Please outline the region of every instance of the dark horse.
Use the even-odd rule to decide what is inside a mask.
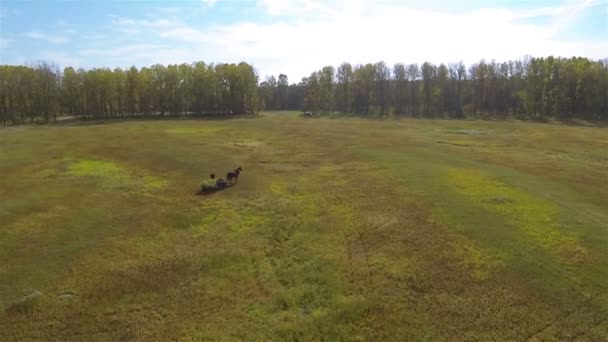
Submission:
[[[238,177],[240,173],[242,170],[243,169],[239,166],[233,171],[228,172],[226,176],[227,181],[231,182],[232,184],[233,178],[235,182],[238,181]]]

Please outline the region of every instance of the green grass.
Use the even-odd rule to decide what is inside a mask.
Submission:
[[[0,130],[0,283],[0,341],[23,340],[354,340],[606,340],[608,334],[608,161],[607,129],[517,122],[422,120],[307,119],[292,113],[271,113],[253,119],[218,120],[128,121],[97,125],[33,126]],[[236,186],[207,197],[194,196],[202,179],[212,172],[221,175],[239,164],[244,170]]]

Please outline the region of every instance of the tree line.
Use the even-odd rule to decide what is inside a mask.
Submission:
[[[60,115],[68,115],[86,119],[90,118],[167,116],[190,115],[224,115],[255,114],[259,110],[258,77],[253,67],[247,63],[231,64],[207,64],[202,61],[197,63],[165,66],[158,64],[150,67],[123,69],[98,68],[87,70],[68,67],[61,71],[54,65],[43,63],[33,67],[19,66],[0,66],[0,121],[4,124],[17,124],[27,122],[48,122]]]
[[[305,78],[297,85],[286,86],[286,75],[281,75],[278,82],[272,77],[261,84],[261,96],[270,109],[302,109],[322,114],[347,113],[363,116],[388,117],[439,117],[462,118],[467,116],[500,118],[513,117],[535,120],[543,120],[548,118],[571,119],[608,120],[608,60],[596,61],[585,58],[537,58],[525,57],[519,60],[498,63],[482,61],[467,67],[462,62],[436,65],[427,62],[421,65],[396,63],[391,68],[384,62],[355,65],[344,63],[337,67],[327,66]]]
[[[328,115],[339,113],[371,117],[439,117],[462,118],[469,116],[506,118],[515,117],[537,120],[549,118],[570,119],[608,120],[608,60],[596,61],[585,58],[525,58],[500,63],[481,61],[468,67],[463,62],[436,65],[426,62],[421,65],[397,63],[390,67],[383,62],[354,65],[344,63],[337,67],[326,66],[295,84],[289,84],[287,75],[270,76],[260,83],[255,69],[247,63],[231,64],[208,64],[204,62],[165,66],[158,64],[150,67],[123,69],[98,68],[87,70],[68,67],[62,70],[48,63],[41,63],[35,66],[0,66],[0,121],[3,125],[30,122],[46,123],[60,115],[68,115],[80,118],[192,116],[256,114],[261,110],[305,110]]]

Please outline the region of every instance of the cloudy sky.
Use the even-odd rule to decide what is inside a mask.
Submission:
[[[0,64],[27,64],[42,60],[57,63],[60,67],[71,66],[88,68],[105,66],[112,67],[146,66],[156,63],[168,64],[203,60],[209,62],[234,62],[245,61],[253,64],[261,76],[284,73],[294,82],[325,65],[337,65],[342,62],[361,63],[377,61],[415,63],[430,61],[435,63],[459,61],[470,63],[484,59],[507,60],[526,55],[584,56],[596,59],[608,57],[608,0],[580,0],[552,1],[514,0],[510,1],[402,0],[200,0],[155,1],[151,0],[100,1],[1,0],[0,5]]]

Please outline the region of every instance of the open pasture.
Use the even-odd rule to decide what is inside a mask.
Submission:
[[[607,340],[608,330],[608,129],[514,122],[424,120],[304,119],[293,113],[265,113],[258,118],[226,120],[119,121],[108,123],[0,128],[0,340],[181,340],[185,341],[222,340]],[[244,168],[236,186],[209,196],[194,196],[200,182],[212,171],[224,177],[225,172],[239,165]]]

